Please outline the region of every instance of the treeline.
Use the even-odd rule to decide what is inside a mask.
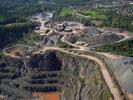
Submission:
[[[28,33],[32,32],[33,29],[37,26],[38,26],[38,23],[32,22],[27,19],[27,17],[39,12],[41,12],[47,10],[51,10],[55,7],[50,5],[55,5],[53,4],[49,4],[45,2],[46,0],[40,2],[37,0],[0,0],[0,48],[2,48],[8,44],[14,42],[16,42],[22,38]]]
[[[120,43],[110,44],[111,45],[106,45],[99,47],[98,47],[94,50],[101,52],[110,52],[116,54],[118,54],[126,56],[133,57],[133,39],[131,40],[127,40]]]
[[[109,11],[104,13],[108,16],[107,19],[102,26],[104,26],[108,27],[106,26],[110,27],[121,28],[121,29],[133,32],[133,17],[129,16],[126,16],[119,14],[116,13],[111,11]]]
[[[0,24],[3,24],[9,22],[7,21],[20,20],[18,19],[23,19],[36,13],[41,12],[47,10],[53,10],[55,6],[53,5],[55,4],[49,3],[44,2],[48,0],[44,0],[42,3],[37,0],[0,0]]]
[[[55,10],[57,11],[55,12],[52,20],[57,21],[74,21],[79,22],[85,25],[86,26],[92,25],[93,27],[93,25],[90,20],[91,19],[82,18],[75,15],[71,16],[71,15],[61,17],[60,15],[59,17],[59,14],[63,8],[64,7],[59,7]]]
[[[81,6],[79,5],[84,4],[88,2],[88,1],[92,1],[90,0],[54,0],[56,3],[56,5],[65,7],[72,6]]]
[[[110,10],[105,10],[105,11],[101,9],[103,15],[104,15],[107,17],[103,20],[101,18],[101,16],[99,16],[99,19],[97,15],[97,19],[94,20],[100,19],[102,20],[97,20],[100,21],[103,23],[100,25],[97,26],[99,27],[110,27],[121,28],[121,29],[133,32],[133,17],[129,16],[126,16],[122,15]],[[63,16],[59,16],[61,11],[62,11],[63,7],[59,7],[58,9],[57,7],[56,13],[54,15],[53,19],[56,21],[65,21],[63,20],[73,21],[84,22],[85,24],[87,23],[88,25],[92,25],[91,20],[91,19],[83,17],[80,17],[74,14],[73,14],[71,10],[70,11],[66,11],[67,14]],[[69,12],[71,13],[68,13]]]
[[[26,17],[31,15],[37,12],[40,12],[41,11],[41,7],[40,9],[39,5],[34,5],[36,4],[32,5],[26,4],[28,5],[25,5],[18,7],[11,8],[11,10],[7,9],[0,11],[1,15],[0,16],[1,16],[0,19],[0,24],[3,24],[8,22],[9,20],[9,22],[12,21],[26,18]]]
[[[32,16],[31,15],[42,11],[49,10],[55,10],[59,8],[57,7],[67,6],[67,7],[71,5],[77,5],[82,3],[86,3],[84,2],[89,0],[45,0],[41,1],[35,0],[0,0],[0,24],[4,24],[11,21],[25,18],[28,16]]]
[[[37,25],[38,27],[38,24],[34,22],[27,22],[25,23],[15,23],[6,25],[0,26],[0,48],[2,48],[6,45],[10,43],[15,42],[21,38],[21,36],[22,38],[24,34],[28,33],[33,30]]]

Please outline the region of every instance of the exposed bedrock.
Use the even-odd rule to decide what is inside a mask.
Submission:
[[[126,92],[133,94],[133,58],[129,57],[123,57],[123,58],[116,60],[107,59],[106,61],[111,65],[109,66],[113,66],[109,68],[111,68],[111,69],[115,74],[117,78],[118,79],[121,86],[125,91],[126,89]]]
[[[64,84],[61,96],[61,100],[105,100],[107,98],[108,100],[111,96],[111,95],[102,77],[100,72],[99,67],[95,62],[87,59],[75,56],[70,55],[63,53],[57,51],[56,54],[59,59],[61,59],[62,64],[61,71],[62,79],[65,80],[65,84]]]
[[[87,59],[75,56],[57,51],[46,51],[48,52],[43,52],[36,54],[35,53],[32,57],[27,60],[27,67],[29,68],[29,72],[25,73],[20,71],[21,75],[18,77],[14,77],[15,81],[13,81],[14,85],[5,84],[11,82],[12,78],[2,79],[2,82],[5,88],[0,87],[4,92],[6,94],[11,94],[9,93],[15,94],[17,98],[18,97],[24,94],[25,96],[25,92],[31,93],[36,92],[52,92],[56,91],[61,92],[61,100],[107,100],[112,97],[104,81],[100,72],[99,67],[95,62]],[[6,63],[8,63],[8,67],[9,69],[12,65],[16,69],[11,69],[11,71],[13,71],[12,73],[17,73],[12,70],[16,70],[18,68],[18,64],[22,65],[22,69],[24,65],[22,61],[17,59],[15,59],[17,60],[10,58],[6,59]],[[16,91],[9,91],[8,88],[10,88],[13,90],[17,90],[15,89],[21,90],[21,94],[17,95],[16,93],[11,93]],[[0,72],[5,75],[12,72],[7,73],[6,73]]]
[[[62,65],[61,64],[61,63],[58,58],[57,59],[56,53],[52,52],[49,52],[45,54],[37,54],[32,56],[29,62],[29,67],[33,68],[37,68],[42,69],[46,71],[55,71],[60,70]]]

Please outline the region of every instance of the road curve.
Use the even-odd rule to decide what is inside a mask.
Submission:
[[[105,64],[97,58],[92,56],[81,54],[68,51],[65,50],[60,48],[48,47],[49,48],[44,48],[43,51],[54,50],[60,51],[74,56],[77,56],[89,59],[89,60],[93,60],[94,61],[99,65],[100,69],[100,70],[105,81],[108,87],[114,98],[114,100],[121,100],[121,97],[118,89],[116,88],[114,83],[107,69]]]
[[[66,53],[70,55],[76,56],[84,58],[95,61],[99,66],[100,68],[100,70],[105,81],[108,87],[114,98],[114,100],[121,100],[121,97],[118,89],[116,88],[114,83],[106,67],[106,66],[102,61],[95,57],[83,54],[81,54],[74,52],[65,50],[61,48],[51,47],[44,47],[44,49],[40,51],[45,51],[43,52],[51,50],[55,50]],[[78,50],[81,51],[83,50],[80,50],[81,48]],[[7,56],[7,53],[3,53],[6,54]]]
[[[65,37],[64,35],[61,39],[62,42],[67,43],[67,44],[80,49],[85,50],[90,50],[92,48],[99,47],[104,45],[106,44],[100,44],[86,47],[80,46],[72,43],[66,40],[65,41]],[[133,36],[127,36],[121,33],[116,33],[114,34],[121,35],[125,38],[123,38],[121,39],[112,43],[109,44],[111,44],[123,42],[123,41],[128,40],[132,38],[133,38]],[[99,30],[100,30],[100,29],[99,28]],[[107,32],[108,32],[108,31],[107,30]]]
[[[108,87],[114,98],[114,100],[121,100],[121,97],[118,89],[116,88],[114,83],[111,77],[111,76],[108,71],[105,64],[100,60],[98,58],[91,56],[83,54],[81,54],[77,53],[64,50],[64,49],[52,47],[47,47],[42,50],[44,51],[51,50],[55,50],[63,52],[74,56],[78,56],[83,58],[87,58],[87,59],[95,61],[99,66],[100,68],[100,70],[105,81]],[[71,43],[67,41],[66,42],[63,36],[61,39],[61,41],[66,43],[77,48],[82,51],[83,50],[88,50],[91,48],[87,47],[89,48],[85,47],[79,46]],[[38,45],[42,42],[41,40]],[[6,54],[5,51],[4,53]]]

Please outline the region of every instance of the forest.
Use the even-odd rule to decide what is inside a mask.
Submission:
[[[103,26],[113,27],[120,28],[124,30],[126,30],[132,32],[133,32],[133,22],[132,24],[133,20],[133,17],[129,16],[127,16],[119,14],[116,13],[111,11],[107,11],[106,13],[105,11],[106,16],[108,16],[106,21],[104,22]]]
[[[23,22],[19,23],[15,23],[6,25],[0,26],[0,48],[2,48],[6,45],[10,43],[16,42],[17,41],[25,35],[23,34],[26,34],[30,32],[32,32],[33,28],[34,30],[35,28],[38,24],[39,23],[29,22],[21,23]]]

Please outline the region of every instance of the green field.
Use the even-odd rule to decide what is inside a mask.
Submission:
[[[98,9],[92,10],[82,9],[76,8],[78,9],[72,8],[70,8],[64,7],[60,9],[56,12],[59,12],[54,16],[56,16],[55,19],[59,21],[60,20],[64,20],[62,21],[66,20],[73,21],[77,21],[82,23],[83,20],[85,23],[90,21],[93,20],[99,21],[102,23],[97,27],[110,27],[121,28],[122,30],[126,30],[132,32],[133,32],[133,26],[132,21],[133,23],[133,17],[124,15],[118,14],[113,11],[104,11],[101,9],[102,10]]]
[[[59,14],[58,16],[61,17],[69,17],[74,15],[74,13],[72,9],[68,8],[62,8],[62,9]]]
[[[102,11],[94,10],[79,10],[78,13],[87,17],[93,20],[106,20],[107,18],[107,17]]]
[[[106,20],[107,18],[107,17],[102,11],[94,10],[78,10],[70,8],[62,8],[59,13],[58,16],[59,17],[66,18],[71,17],[79,19],[83,19],[94,20]]]

